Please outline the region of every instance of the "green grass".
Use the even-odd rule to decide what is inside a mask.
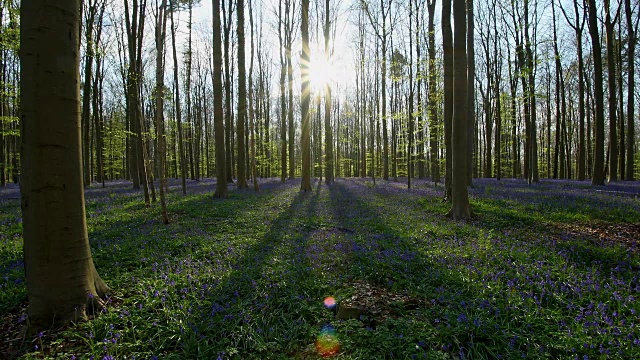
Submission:
[[[636,239],[605,241],[589,234],[567,232],[566,225],[578,227],[610,226],[624,228],[640,223],[639,183],[629,187],[631,196],[591,191],[559,182],[527,186],[519,182],[478,182],[471,195],[474,220],[454,223],[444,216],[449,206],[441,200],[441,190],[419,181],[412,191],[400,184],[347,179],[328,187],[315,181],[312,192],[300,193],[298,181],[282,184],[267,180],[259,193],[235,189],[227,200],[212,199],[212,182],[189,183],[190,195],[183,196],[173,186],[169,195],[170,225],[161,225],[157,203],[145,209],[139,194],[128,190],[128,184],[115,184],[104,190],[92,185],[93,196],[87,196],[89,234],[98,271],[115,291],[106,310],[91,320],[62,331],[51,331],[23,344],[22,358],[101,358],[237,359],[321,359],[316,342],[330,334],[330,344],[340,344],[335,359],[382,359],[585,358],[640,358],[639,282],[640,264]],[[21,262],[19,201],[0,200],[0,284],[0,321],[8,321],[26,299]],[[340,321],[322,302],[331,295],[341,304],[351,303],[368,308],[368,315]]]

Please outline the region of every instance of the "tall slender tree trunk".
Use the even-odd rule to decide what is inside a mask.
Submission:
[[[164,131],[164,45],[166,36],[167,10],[167,0],[162,0],[161,4],[158,10],[156,26],[156,95],[155,99],[156,105],[156,111],[155,115],[157,138],[156,156],[158,164],[159,192],[160,198],[162,219],[164,224],[169,224],[165,194],[166,182],[165,172],[166,150]]]
[[[237,146],[238,150],[237,171],[237,185],[240,190],[248,187],[246,179],[246,160],[245,137],[245,124],[247,113],[247,107],[246,102],[247,98],[246,91],[245,56],[244,14],[244,0],[237,0],[237,21],[238,57],[238,99],[237,122]]]
[[[181,105],[179,81],[179,77],[178,73],[179,71],[176,44],[176,35],[177,27],[174,22],[174,13],[177,8],[176,0],[171,0],[171,22],[172,44],[172,49],[174,69],[173,72],[174,77],[175,97],[174,102],[178,136],[178,147],[180,167],[182,193],[186,195],[186,174],[187,168],[184,147],[183,131],[182,122]]]
[[[592,182],[593,185],[604,185],[605,176],[604,175],[604,163],[605,159],[604,155],[604,99],[602,65],[602,55],[600,43],[600,36],[598,28],[597,8],[595,0],[588,0],[588,17],[589,31],[592,41],[594,72],[594,91],[595,119],[594,123],[595,131],[595,139],[594,160]]]
[[[289,164],[288,168],[289,172],[289,179],[295,179],[295,131],[293,101],[293,70],[290,45],[287,49],[287,59],[288,93],[288,110],[287,114],[288,134],[288,160]]]
[[[528,89],[527,94],[530,118],[530,128],[528,137],[530,138],[529,156],[528,160],[529,164],[529,183],[535,183],[539,182],[538,155],[537,122],[537,111],[535,88],[535,81],[536,65],[532,48],[529,31],[529,11],[528,0],[525,3],[525,42],[524,46],[528,71]],[[534,4],[535,8],[537,5],[537,0]],[[536,30],[534,27],[534,39]]]
[[[429,58],[428,73],[428,99],[429,129],[430,167],[431,178],[434,183],[440,183],[439,146],[438,142],[440,137],[439,133],[440,124],[438,120],[438,96],[436,88],[438,75],[436,69],[435,27],[434,24],[436,0],[429,0],[427,5],[428,9],[428,52]]]
[[[283,28],[284,27],[282,10],[283,0],[279,0],[278,15],[278,32],[279,46],[280,68],[280,81],[279,85],[280,93],[280,118],[281,164],[281,182],[285,182],[287,175],[287,137],[286,104],[286,94],[285,90],[286,72],[286,61],[283,53],[284,49]]]
[[[628,32],[627,62],[628,66],[627,114],[626,149],[626,169],[625,180],[630,181],[635,180],[635,105],[635,50],[637,35],[637,30],[638,22],[637,17],[635,27],[632,20],[633,16],[633,11],[629,0],[625,0],[626,19]]]
[[[418,178],[422,180],[425,176],[425,164],[426,160],[425,151],[425,134],[424,118],[426,114],[424,110],[424,105],[422,99],[422,83],[423,75],[421,65],[422,61],[421,52],[420,34],[422,30],[422,27],[420,23],[420,15],[422,15],[422,11],[420,9],[420,3],[416,0],[416,24],[415,29],[416,43],[415,47],[416,51],[416,76],[417,80],[416,84],[417,92],[417,123],[418,129],[416,145],[416,162],[418,169]]]
[[[609,96],[608,100],[609,108],[609,174],[608,178],[609,182],[618,180],[618,152],[617,129],[617,95],[616,77],[617,79],[615,64],[616,66],[615,53],[615,36],[614,31],[615,22],[612,18],[610,6],[610,0],[604,0],[605,6],[605,28],[607,48],[607,61]]]
[[[93,35],[95,18],[98,10],[97,5],[97,1],[89,1],[84,27],[86,46],[86,51],[84,69],[84,78],[82,102],[82,113],[81,122],[82,126],[83,152],[83,183],[85,187],[90,185],[91,181],[90,142],[90,125],[91,91],[94,51],[95,45],[93,41]]]
[[[334,162],[333,139],[333,135],[331,123],[331,85],[327,82],[325,85],[325,106],[324,110],[325,138],[325,159],[326,163],[325,172],[325,180],[326,184],[330,184],[334,182]],[[325,58],[328,64],[331,60],[330,47],[329,48],[330,41],[330,29],[331,25],[330,18],[330,0],[325,0],[325,25],[324,29],[325,47]]]
[[[406,153],[407,179],[407,187],[411,189],[411,180],[414,175],[413,162],[413,157],[414,151],[413,147],[414,143],[414,118],[413,114],[414,110],[413,106],[414,100],[413,61],[413,38],[414,34],[413,27],[413,1],[409,0],[409,44],[408,48],[409,54],[409,62],[408,66],[409,78],[408,84],[409,88],[408,102],[407,137]]]
[[[452,206],[449,215],[454,219],[470,219],[470,213],[468,193],[468,179],[467,175],[468,169],[467,161],[468,144],[467,140],[468,132],[467,124],[468,120],[467,108],[469,103],[467,96],[468,87],[467,82],[468,78],[467,65],[467,18],[465,0],[453,0],[453,14],[455,29],[453,47],[454,83],[453,100],[454,106],[452,128],[452,144],[454,144],[452,151]]]
[[[186,153],[189,169],[189,173],[191,180],[196,180],[194,156],[194,134],[195,128],[192,104],[192,96],[191,91],[192,87],[191,83],[192,67],[192,28],[193,6],[193,0],[187,0],[188,10],[189,12],[187,24],[188,33],[187,38],[187,49],[183,59],[186,73],[185,76],[185,89],[186,111],[186,124],[187,124],[185,136],[186,144],[187,148]]]
[[[310,179],[311,175],[310,132],[310,115],[309,111],[310,101],[310,88],[309,71],[310,59],[309,36],[309,0],[302,0],[301,7],[301,24],[302,46],[302,51],[300,67],[301,67],[301,100],[302,122],[301,142],[302,152],[302,176],[301,191],[308,191],[312,189]]]
[[[102,56],[97,56],[96,61],[96,72],[93,81],[93,115],[96,140],[96,144],[95,148],[96,152],[96,163],[97,167],[96,180],[102,183],[103,187],[105,186],[104,159],[103,149],[104,147],[104,138],[103,134],[104,128],[104,124],[103,99],[102,92],[104,76],[104,71],[103,67],[104,59]],[[96,47],[100,45],[102,32],[102,24],[104,13],[106,6],[106,2],[101,2],[98,18],[98,25],[96,31]]]
[[[519,168],[520,161],[517,152],[518,143],[517,130],[517,116],[518,118],[516,102],[517,84],[517,79],[514,73],[518,71],[517,61],[515,61],[515,68],[513,72],[511,62],[512,61],[508,61],[508,66],[510,89],[511,96],[510,101],[511,125],[511,158],[512,166],[511,168],[512,178],[517,178],[519,175],[520,166]],[[508,59],[511,59],[511,53],[508,47]]]
[[[213,197],[222,198],[226,198],[228,194],[227,182],[228,180],[226,172],[228,168],[226,163],[227,157],[225,151],[225,132],[223,108],[222,62],[221,18],[220,16],[221,10],[220,0],[212,0],[213,52],[213,105],[215,148],[216,170],[216,190]],[[231,149],[227,148],[228,152]]]
[[[452,188],[452,126],[454,107],[453,99],[454,85],[454,71],[453,36],[451,24],[451,0],[443,0],[442,5],[442,19],[443,55],[444,61],[443,65],[444,71],[444,130],[446,155],[445,178],[445,198],[450,200]]]
[[[577,179],[581,181],[586,179],[587,171],[587,162],[591,165],[588,159],[587,150],[587,146],[585,143],[585,119],[586,114],[585,109],[585,94],[584,83],[586,82],[585,75],[585,71],[583,55],[583,46],[582,42],[583,36],[584,23],[586,15],[581,20],[578,5],[578,1],[573,1],[574,13],[574,23],[572,24],[561,3],[559,3],[562,11],[568,24],[572,27],[576,34],[576,38],[578,69],[578,114],[579,118],[577,166]],[[555,4],[552,1],[552,6]]]
[[[499,72],[495,74],[494,83],[494,95],[496,99],[495,109],[495,114],[496,118],[495,123],[495,138],[494,142],[495,150],[495,175],[497,180],[500,180],[502,177],[502,146],[501,148],[502,140],[502,107],[501,103],[500,82],[500,70],[496,70]],[[501,65],[496,65],[495,69],[499,69]],[[495,58],[497,63],[499,61],[497,55]],[[486,145],[490,147],[491,143]],[[496,51],[497,54],[497,48]]]
[[[388,182],[389,179],[389,149],[388,130],[387,107],[387,35],[387,25],[386,20],[387,16],[383,13],[383,17],[381,47],[382,56],[381,69],[381,89],[383,138],[383,179]],[[384,0],[380,0],[382,12],[384,12]],[[391,0],[389,0],[389,9],[387,13],[391,11]]]
[[[135,0],[134,0],[129,14],[128,1],[124,1],[125,7],[125,15],[128,45],[129,61],[126,80],[127,84],[127,116],[129,124],[134,135],[134,139],[130,142],[132,150],[132,160],[131,164],[133,172],[134,188],[138,187],[142,185],[144,196],[145,205],[149,207],[150,203],[148,181],[146,170],[146,154],[144,146],[144,141],[142,137],[142,123],[143,119],[140,99],[142,68],[142,45],[143,41],[146,0],[139,3]]]
[[[232,8],[233,1],[228,0],[228,10],[226,10],[224,0],[222,0],[221,3],[222,17],[223,15],[224,49],[223,53],[224,59],[224,73],[225,111],[224,115],[225,117],[225,137],[224,141],[225,145],[225,162],[226,170],[225,172],[228,183],[233,183],[233,148],[232,144],[233,134],[232,127],[233,129],[232,113],[231,78],[230,47]]]
[[[474,147],[475,120],[476,116],[475,111],[475,61],[474,32],[475,28],[474,21],[474,9],[473,0],[466,0],[467,18],[467,57],[468,61],[467,68],[467,102],[468,100],[467,113],[467,184],[472,187],[472,181],[474,157],[478,153],[473,151]],[[490,143],[486,146],[490,149]]]
[[[248,110],[250,130],[249,128],[250,142],[249,146],[250,152],[250,165],[254,190],[259,191],[257,168],[256,159],[255,122],[254,99],[254,87],[253,70],[255,49],[254,34],[253,13],[252,0],[248,0],[251,38],[251,49],[248,82],[249,87],[248,92],[249,107]]]

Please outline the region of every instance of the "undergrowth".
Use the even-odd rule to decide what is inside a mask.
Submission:
[[[93,185],[87,190],[87,217],[93,254],[99,273],[115,291],[105,311],[92,320],[20,342],[21,358],[172,359],[318,359],[323,355],[343,359],[352,359],[615,358],[640,358],[639,302],[640,258],[637,245],[640,206],[638,182],[619,188],[587,188],[564,182],[546,182],[530,186],[518,181],[478,180],[470,195],[475,218],[466,222],[453,222],[444,216],[449,206],[442,201],[442,188],[422,181],[409,191],[400,183],[378,181],[376,185],[357,179],[341,179],[331,186],[315,181],[312,192],[299,192],[299,181],[262,180],[261,191],[233,190],[227,200],[213,199],[214,181],[189,182],[186,197],[173,181],[168,197],[171,224],[162,225],[157,204],[148,209],[127,182]],[[8,317],[20,312],[26,299],[22,258],[19,195],[9,189],[0,194],[0,276],[0,321],[26,322],[24,316]],[[340,318],[335,312],[346,303],[363,310],[359,316]],[[327,298],[336,299],[337,307],[324,305]],[[630,236],[608,234],[616,228]]]

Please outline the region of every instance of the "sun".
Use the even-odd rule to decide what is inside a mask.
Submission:
[[[334,82],[336,72],[333,65],[323,56],[317,56],[312,58],[310,63],[309,70],[310,84],[313,91],[322,91],[325,87],[325,86]]]

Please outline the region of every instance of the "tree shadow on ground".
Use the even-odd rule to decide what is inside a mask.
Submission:
[[[380,201],[378,197],[387,198],[386,190],[377,191],[377,187],[369,187],[351,179],[336,181],[329,189],[334,216],[339,222],[339,226],[350,230],[352,239],[347,272],[343,285],[347,300],[356,298],[358,302],[366,303],[367,294],[358,293],[363,283],[372,285],[364,289],[378,288],[377,294],[398,299],[395,303],[381,299],[372,301],[385,309],[381,309],[376,329],[365,333],[364,338],[367,344],[352,344],[351,351],[362,352],[362,347],[366,348],[366,355],[381,358],[393,358],[394,346],[406,348],[406,344],[416,344],[415,356],[435,356],[439,353],[448,353],[461,345],[467,347],[467,356],[482,356],[484,346],[494,346],[503,339],[489,336],[491,324],[473,325],[473,314],[476,310],[471,303],[465,303],[464,299],[475,299],[489,304],[490,300],[458,272],[447,266],[447,260],[434,258],[419,250],[425,243],[439,239],[421,239],[410,236],[399,230],[396,224],[389,222],[389,216],[374,206]],[[398,340],[397,344],[379,343],[390,331]],[[483,311],[492,311],[493,307],[488,304]],[[431,333],[432,338],[422,338],[426,334]],[[506,321],[497,318],[495,322]]]

